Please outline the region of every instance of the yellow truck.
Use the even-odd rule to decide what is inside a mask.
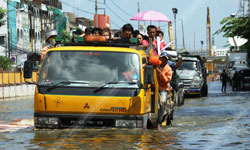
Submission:
[[[36,128],[58,128],[81,127],[116,127],[139,128],[151,128],[157,126],[158,106],[159,97],[156,73],[152,65],[147,62],[147,54],[142,50],[137,50],[135,44],[131,43],[123,43],[113,42],[90,43],[86,42],[72,44],[68,46],[53,48],[48,51],[42,64],[38,76],[38,81],[36,84],[34,100],[34,123]],[[32,75],[32,62],[27,61],[25,65],[24,76],[29,79]]]

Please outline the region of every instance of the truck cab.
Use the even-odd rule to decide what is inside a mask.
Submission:
[[[177,71],[181,79],[181,80],[184,84],[184,93],[187,94],[193,94],[203,96],[207,96],[208,90],[207,85],[207,81],[206,77],[207,77],[205,65],[203,60],[197,55],[183,55],[182,58],[182,62],[181,66],[177,69]]]

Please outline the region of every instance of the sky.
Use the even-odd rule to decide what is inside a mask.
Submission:
[[[139,3],[140,12],[144,11],[151,10],[160,12],[167,16],[174,24],[174,16],[171,8],[177,8],[178,12],[176,17],[177,42],[177,47],[179,48],[183,47],[183,43],[182,28],[181,20],[183,21],[185,46],[186,48],[190,48],[191,50],[201,48],[201,41],[204,41],[204,48],[207,48],[206,41],[206,32],[207,10],[208,6],[210,10],[211,30],[211,34],[215,33],[219,29],[223,26],[219,22],[224,18],[229,16],[233,13],[237,13],[239,9],[239,0],[102,0],[98,0],[98,14],[104,14],[104,7],[106,14],[110,16],[111,24],[111,29],[118,29],[127,23],[131,23],[136,30],[137,28],[138,21],[132,21],[129,19],[138,13],[138,1]],[[90,19],[94,19],[93,15],[95,12],[95,5],[94,0],[61,0],[63,9],[63,12],[73,12],[78,17],[84,17]],[[223,38],[223,33],[218,35],[214,35],[215,46],[220,49],[227,45],[227,38]],[[169,41],[168,34],[168,28],[167,23],[163,22],[152,22],[152,24],[156,25],[161,27],[165,34],[165,41],[168,42]],[[141,24],[149,25],[150,22],[141,22]],[[173,33],[175,30],[173,27]],[[105,6],[103,3],[105,2]]]

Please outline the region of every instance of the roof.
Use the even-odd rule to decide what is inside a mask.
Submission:
[[[102,51],[119,52],[127,52],[136,53],[140,54],[141,52],[137,50],[132,48],[118,47],[112,47],[106,46],[108,47],[102,46],[66,46],[62,47],[58,47],[50,49],[49,51],[91,51],[89,50],[94,51]]]

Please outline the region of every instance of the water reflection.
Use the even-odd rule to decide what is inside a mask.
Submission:
[[[250,145],[250,108],[249,93],[241,93],[228,93],[221,95],[217,93],[216,96],[209,96],[205,98],[187,98],[184,105],[176,109],[174,117],[173,126],[165,128],[161,131],[153,130],[129,129],[117,129],[113,128],[99,129],[94,128],[86,129],[42,130],[34,130],[33,127],[23,128],[13,132],[0,132],[0,149],[7,149],[11,150],[16,149],[96,149],[151,149],[181,149],[185,150],[190,149],[249,149]],[[0,121],[7,123],[15,119],[24,118],[28,119],[33,117],[33,102],[30,98],[29,100],[7,101],[0,103]],[[26,124],[30,122],[32,120],[26,120]]]
[[[175,144],[175,137],[177,136],[167,130],[158,131],[154,130],[129,129],[65,129],[63,130],[38,130],[34,131],[34,139],[31,140],[31,143],[36,145],[42,148],[71,149],[85,148],[88,149],[105,149],[103,148],[110,149],[144,149],[161,148],[165,149],[171,147],[171,145]]]

